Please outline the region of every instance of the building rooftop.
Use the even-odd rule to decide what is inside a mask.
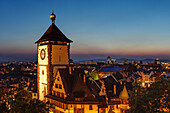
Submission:
[[[34,43],[39,43],[45,41],[58,41],[70,43],[72,42],[74,41],[72,41],[65,36],[57,27],[53,22],[52,24],[43,35],[39,40]]]
[[[124,69],[117,66],[111,65],[105,65],[107,66],[102,66],[104,67],[100,68],[98,72],[119,72],[117,71]]]

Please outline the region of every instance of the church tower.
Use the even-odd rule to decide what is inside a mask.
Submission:
[[[37,69],[37,84],[38,88],[37,89],[38,95],[38,99],[42,100],[46,99],[43,97],[48,94],[51,94],[52,85],[54,78],[55,75],[59,67],[60,68],[64,68],[68,67],[69,63],[70,55],[70,43],[72,43],[72,41],[67,38],[57,27],[55,24],[55,19],[56,17],[53,11],[51,15],[50,14],[51,23],[50,27],[47,30],[39,40],[35,42],[37,45],[38,60]]]

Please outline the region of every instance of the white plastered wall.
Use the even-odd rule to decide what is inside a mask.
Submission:
[[[42,100],[44,99],[45,93],[46,92],[47,94],[47,67],[45,66],[40,66],[39,71],[40,80],[39,81],[39,99]],[[44,86],[46,90],[45,92],[44,90]],[[44,71],[44,74],[41,72]]]
[[[48,52],[47,45],[42,45],[44,46],[38,46],[38,64],[41,65],[48,65]],[[40,53],[43,48],[45,51],[45,59],[43,60],[41,59],[40,54]]]
[[[39,75],[39,84],[38,82],[39,86],[39,91],[38,89],[39,93],[39,98],[40,100],[44,100],[45,91],[47,94],[47,72],[48,58],[48,50],[47,45],[42,45],[44,46],[38,46],[38,59],[39,73],[38,71]],[[40,53],[43,48],[45,51],[45,59],[43,60],[41,59],[40,54]],[[46,91],[43,90],[46,89]]]

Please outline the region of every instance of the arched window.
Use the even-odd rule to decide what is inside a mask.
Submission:
[[[93,110],[93,109],[92,105],[89,105],[89,110]]]

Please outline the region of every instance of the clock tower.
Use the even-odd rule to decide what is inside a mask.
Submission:
[[[37,84],[38,88],[37,89],[38,95],[38,99],[43,100],[45,100],[44,96],[48,95],[46,94],[51,94],[52,86],[52,84],[54,80],[54,78],[59,67],[60,68],[64,68],[68,67],[69,63],[70,55],[70,43],[72,43],[72,41],[67,38],[57,27],[55,24],[55,19],[56,17],[53,11],[51,15],[50,14],[51,23],[50,27],[47,30],[39,40],[35,42],[37,45],[38,60],[37,69]]]

